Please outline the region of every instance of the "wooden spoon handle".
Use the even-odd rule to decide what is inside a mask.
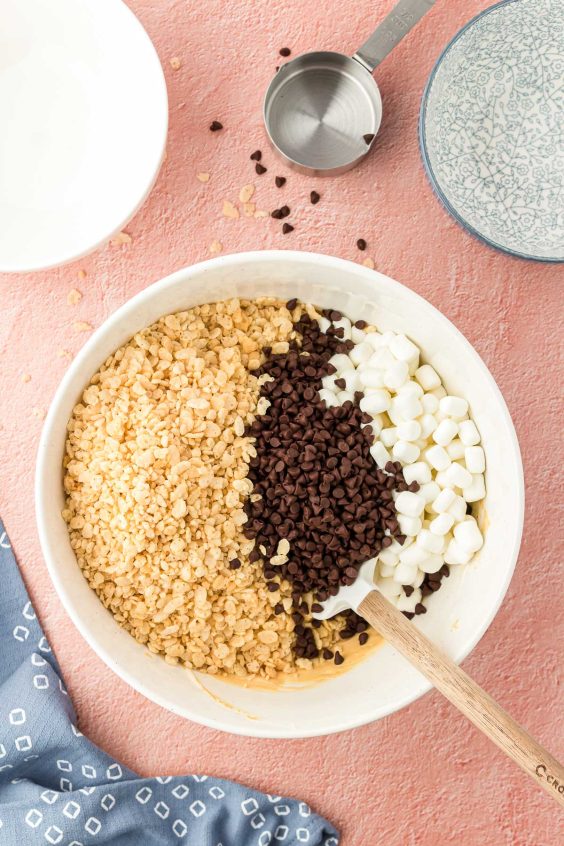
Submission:
[[[371,591],[358,608],[358,613],[372,625],[390,645],[394,647],[431,681],[434,686],[462,713],[564,807],[564,767],[544,749],[490,696],[475,683],[463,670],[447,657],[394,606],[379,591]]]

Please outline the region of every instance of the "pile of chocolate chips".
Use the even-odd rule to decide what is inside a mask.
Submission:
[[[247,500],[245,536],[256,541],[251,560],[262,559],[269,590],[278,591],[278,578],[285,578],[292,583],[296,639],[295,651],[298,656],[313,658],[319,653],[311,629],[304,625],[304,614],[320,609],[317,603],[337,594],[340,585],[350,585],[355,581],[360,566],[392,543],[393,537],[403,544],[392,495],[392,490],[407,489],[400,463],[388,464],[386,471],[378,468],[370,453],[373,437],[370,426],[371,418],[359,409],[360,393],[342,405],[328,408],[318,394],[323,377],[336,371],[328,360],[336,353],[347,353],[354,344],[342,339],[343,329],[331,327],[324,334],[315,320],[304,314],[294,326],[301,337],[301,344],[291,341],[288,353],[273,355],[268,348],[264,350],[267,358],[259,373],[268,373],[273,379],[262,386],[261,394],[271,402],[267,412],[255,420],[246,433],[254,438],[257,456],[250,461],[249,477],[253,483],[253,493],[262,495],[258,501]],[[351,611],[344,614],[345,624],[340,636],[345,639],[358,635],[361,645],[367,641],[367,623]],[[270,562],[281,539],[290,541],[287,563],[274,567]],[[323,657],[342,663],[341,654],[323,650]],[[310,610],[302,597],[310,591],[316,600]],[[333,322],[341,317],[338,312],[330,311],[325,313]],[[290,301],[288,308],[293,311],[296,301]],[[259,546],[267,551],[262,557]]]

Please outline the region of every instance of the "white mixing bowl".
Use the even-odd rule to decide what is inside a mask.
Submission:
[[[61,513],[63,505],[62,466],[67,422],[74,406],[91,377],[109,355],[138,331],[168,313],[235,296],[250,298],[272,294],[284,300],[294,298],[341,310],[354,319],[365,319],[381,328],[404,332],[420,346],[426,360],[440,373],[448,390],[469,399],[472,414],[481,433],[487,461],[487,529],[484,547],[469,566],[455,568],[429,603],[429,612],[414,622],[457,661],[462,660],[482,637],[505,595],[517,558],[522,530],[524,502],[522,466],[518,444],[510,416],[495,381],[474,349],[446,317],[412,291],[387,277],[353,263],[322,255],[289,251],[265,251],[223,256],[182,270],[147,288],[112,315],[91,337],[65,375],[49,410],[39,448],[36,485],[36,510],[42,549],[53,581],[66,610],[89,645],[125,681],[142,694],[175,713],[208,726],[243,735],[292,738],[325,734],[348,729],[381,718],[415,700],[430,688],[426,680],[387,644],[349,671],[327,682],[299,689],[272,692],[239,687],[204,675],[197,676],[212,694],[233,706],[229,708],[205,692],[184,668],[170,666],[158,657],[149,658],[146,649],[120,628],[89,587],[76,562]]]

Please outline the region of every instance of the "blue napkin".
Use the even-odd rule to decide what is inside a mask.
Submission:
[[[141,778],[92,744],[78,729],[76,715],[65,688],[59,666],[42,631],[25,588],[3,526],[0,521],[0,775],[0,845],[23,846],[54,844],[65,846],[251,846],[291,846],[304,843],[313,846],[338,846],[339,837],[332,825],[310,811],[308,804],[274,795],[266,795],[234,783],[203,775],[176,777]]]

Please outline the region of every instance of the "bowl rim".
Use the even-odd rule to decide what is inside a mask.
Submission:
[[[45,504],[49,494],[49,483],[46,468],[49,446],[55,430],[60,428],[60,407],[66,397],[68,386],[96,348],[101,337],[156,293],[180,282],[187,282],[194,276],[214,268],[269,261],[305,261],[321,268],[325,266],[354,272],[373,283],[377,278],[390,290],[407,290],[412,297],[433,310],[440,322],[454,330],[497,396],[500,414],[504,417],[512,448],[511,461],[514,465],[518,479],[516,525],[513,548],[508,551],[505,578],[491,612],[477,628],[475,633],[453,659],[460,664],[479,642],[493,621],[508,590],[519,554],[523,530],[525,497],[523,467],[517,435],[508,409],[497,383],[478,353],[466,338],[449,319],[426,299],[408,287],[380,273],[351,261],[313,252],[292,250],[258,250],[223,255],[187,266],[151,284],[126,301],[97,328],[79,352],[65,373],[52,399],[42,430],[36,459],[35,496],[36,523],[42,552],[49,574],[63,607],[86,642],[113,672],[136,691],[165,709],[199,724],[236,735],[279,739],[295,739],[333,734],[368,724],[402,709],[432,689],[433,685],[423,677],[417,687],[390,707],[385,705],[375,709],[370,716],[348,717],[335,727],[300,732],[300,728],[262,728],[258,722],[251,721],[245,726],[227,727],[221,720],[192,712],[189,701],[180,709],[169,701],[164,693],[156,692],[116,660],[112,652],[101,645],[83,620],[55,564],[56,555],[51,540]]]
[[[155,185],[165,159],[169,121],[169,104],[167,84],[162,64],[154,44],[142,22],[123,0],[118,4],[107,5],[105,10],[108,15],[123,14],[130,27],[137,28],[146,48],[145,58],[151,62],[154,69],[155,80],[159,88],[159,96],[164,117],[160,130],[159,155],[143,182],[136,193],[137,198],[133,207],[121,221],[112,225],[103,236],[98,236],[95,242],[76,251],[76,247],[68,249],[58,255],[45,256],[39,261],[33,261],[25,265],[7,265],[0,268],[1,273],[19,274],[44,271],[57,267],[61,267],[88,256],[104,245],[131,221],[144,204]]]

